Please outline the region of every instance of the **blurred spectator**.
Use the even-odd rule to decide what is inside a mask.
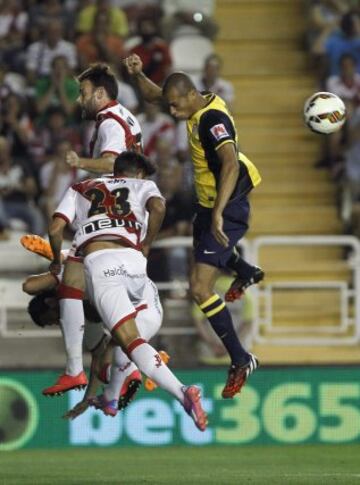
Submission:
[[[21,0],[0,0],[0,60],[5,62],[15,69],[18,67],[17,57],[23,48],[28,20],[28,14],[22,9]]]
[[[198,348],[198,357],[199,363],[210,365],[229,365],[229,355],[222,343],[216,335],[198,306],[194,305],[192,312],[194,322],[198,332],[199,337]],[[231,313],[235,329],[242,343],[246,350],[250,350],[252,341],[252,331],[253,309],[252,298],[250,292],[246,292],[241,300],[234,302],[229,309]],[[219,278],[216,284],[215,289],[218,294],[223,297],[232,281],[232,277],[225,274]]]
[[[199,91],[210,91],[220,96],[226,103],[230,109],[234,99],[234,89],[231,83],[220,77],[223,62],[219,55],[215,54],[210,54],[205,60],[203,71],[201,75],[194,79],[195,85]]]
[[[88,33],[84,33],[77,38],[76,44],[82,68],[85,69],[91,63],[98,61],[117,64],[119,63],[124,52],[123,49],[123,39],[117,34],[111,33],[111,14],[110,10],[98,10],[95,15],[92,30]]]
[[[51,72],[51,66],[52,62],[55,57],[62,56],[66,58],[70,69],[74,69],[77,65],[77,58],[76,49],[73,43],[67,41],[62,38],[62,25],[60,21],[56,20],[53,20],[46,25],[43,39],[33,43],[28,48],[26,56],[26,66],[28,79],[31,84],[34,84],[38,76],[50,76]]]
[[[157,181],[159,188],[166,200],[166,213],[161,230],[158,235],[157,239],[178,236],[187,236],[191,235],[192,227],[191,222],[193,215],[193,202],[190,196],[182,191],[182,172],[181,167],[177,162],[166,165],[167,161],[160,162],[161,169],[159,170]],[[150,254],[148,264],[149,277],[157,281],[181,280],[185,281],[188,277],[188,259],[186,247],[174,247],[169,249],[154,249]]]
[[[131,53],[135,53],[139,55],[143,63],[143,71],[155,84],[162,84],[170,71],[172,63],[169,48],[166,42],[158,36],[159,28],[156,21],[150,16],[145,16],[138,19],[138,30],[137,32],[141,39],[140,43],[131,49]]]
[[[9,143],[12,158],[19,159],[24,159],[27,157],[29,144],[33,139],[34,135],[34,131],[31,120],[26,111],[24,99],[14,93],[10,93],[4,101],[1,108],[0,129],[0,135],[6,138]]]
[[[360,18],[358,13],[354,12],[349,12],[342,17],[340,24],[341,31],[332,33],[329,37],[321,36],[314,42],[312,49],[313,54],[318,55],[326,55],[325,59],[327,64],[326,71],[331,75],[338,75],[340,67],[339,61],[344,54],[351,54],[356,60],[357,69],[355,70],[360,73]]]
[[[142,129],[144,154],[153,160],[156,158],[157,150],[157,144],[158,140],[166,140],[174,153],[175,147],[175,124],[172,118],[168,115],[162,112],[161,111],[159,106],[155,104],[145,103],[145,112],[138,115],[138,120]]]
[[[126,38],[129,32],[127,18],[124,12],[119,8],[115,6],[112,6],[110,0],[96,0],[94,4],[86,6],[79,12],[76,30],[79,33],[89,33],[93,28],[96,15],[101,12],[107,14],[110,19],[110,30],[111,34],[117,35],[122,38]]]
[[[44,222],[39,209],[35,206],[34,199],[37,193],[37,189],[35,179],[18,163],[12,161],[9,142],[4,137],[0,137],[0,226],[9,228],[11,219],[18,219],[24,222],[27,226],[27,230],[35,234],[44,235]]]
[[[65,139],[69,141],[76,152],[81,154],[82,146],[80,132],[75,126],[69,126],[67,123],[67,116],[61,107],[50,107],[46,113],[47,123],[37,127],[34,139],[30,147],[32,157],[37,165],[41,165],[47,159],[46,155],[52,152],[53,148],[61,141]]]
[[[322,42],[335,30],[339,29],[341,18],[350,10],[349,2],[346,0],[316,0],[311,2],[309,10],[309,20],[308,43],[310,48],[316,40],[321,36],[322,38]]]
[[[54,20],[60,21],[63,27],[65,33],[65,37],[68,38],[68,34],[71,32],[72,20],[69,11],[65,8],[60,0],[48,0],[41,2],[37,2],[28,8],[29,16],[29,23],[33,29],[37,30],[39,34],[44,30],[48,23]]]
[[[76,107],[75,102],[79,95],[79,87],[77,82],[72,75],[68,63],[68,59],[62,55],[54,57],[51,63],[51,71],[49,75],[39,78],[35,86],[35,101],[38,114],[43,115],[49,107],[57,106],[62,108],[62,109],[70,119]],[[42,121],[46,120],[46,116],[42,116]]]
[[[119,102],[121,104],[130,111],[135,114],[139,108],[139,101],[136,95],[134,88],[130,85],[122,80],[117,70],[113,68],[113,70],[116,74],[118,86],[118,97],[117,99]]]
[[[45,207],[45,212],[49,222],[57,206],[61,200],[66,190],[80,179],[88,175],[88,173],[82,170],[71,168],[65,161],[66,152],[75,149],[68,140],[58,140],[54,147],[54,152],[49,161],[42,166],[40,173],[40,185],[42,189],[44,198],[43,204]]]

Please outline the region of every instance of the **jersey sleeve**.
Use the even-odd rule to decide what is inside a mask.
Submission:
[[[233,124],[231,120],[227,114],[219,110],[212,109],[205,112],[200,120],[199,127],[199,135],[200,141],[204,148],[217,150],[222,145],[229,142],[235,143],[235,132]]]
[[[67,223],[71,223],[74,221],[76,214],[76,199],[78,194],[71,186],[66,192],[62,200],[55,211],[53,215],[55,217],[60,217],[64,219]]]
[[[144,207],[145,207],[148,200],[153,197],[157,197],[163,199],[165,202],[165,198],[162,195],[156,184],[152,181],[146,181],[143,186],[142,189],[139,194],[140,200],[140,204]]]
[[[98,139],[100,150],[101,155],[105,153],[111,153],[115,155],[118,155],[127,149],[126,140],[126,135],[124,130],[118,122],[112,119],[105,119],[101,124],[99,128],[98,135]]]

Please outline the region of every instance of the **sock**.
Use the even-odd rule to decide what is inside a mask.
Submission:
[[[63,335],[65,346],[67,360],[65,373],[74,377],[83,371],[83,357],[82,346],[84,330],[84,320],[83,303],[81,299],[75,299],[65,298],[59,300],[60,308],[60,323]]]
[[[249,264],[243,259],[235,248],[234,248],[233,252],[226,264],[226,266],[230,269],[234,270],[238,275],[239,276],[244,279],[250,279],[254,272],[254,266]]]
[[[225,304],[219,296],[215,294],[206,301],[201,304],[200,308],[207,318],[215,332],[222,341],[230,356],[232,364],[245,364],[248,360],[248,354],[242,346],[236,333],[233,324],[231,315]]]
[[[155,382],[158,386],[167,391],[171,394],[183,404],[184,402],[183,385],[162,361],[160,356],[156,350],[144,340],[139,337],[129,344],[127,351],[133,361],[142,372]]]
[[[114,360],[110,370],[110,377],[109,384],[105,388],[104,392],[105,398],[109,401],[116,399],[119,399],[121,389],[127,377],[134,371],[138,370],[136,366],[128,357],[123,351],[120,347],[115,347],[114,352]]]

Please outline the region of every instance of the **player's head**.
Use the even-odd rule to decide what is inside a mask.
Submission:
[[[109,102],[117,99],[118,93],[118,86],[116,78],[107,64],[99,63],[98,64],[94,64],[80,74],[77,78],[80,84],[80,94],[78,101],[82,109],[82,115],[84,119],[95,119],[97,112],[105,107]]]
[[[59,325],[59,306],[55,290],[49,290],[41,293],[32,298],[29,303],[28,308],[28,312],[32,319],[34,323],[41,327],[49,326],[54,325]]]
[[[152,175],[157,171],[151,162],[151,161],[142,155],[136,152],[130,151],[124,151],[115,159],[114,166],[114,176],[125,176],[135,178],[144,178]]]
[[[189,76],[182,72],[175,72],[168,76],[163,87],[163,95],[169,106],[170,113],[177,119],[184,120],[189,118],[197,111],[196,104],[199,93]]]

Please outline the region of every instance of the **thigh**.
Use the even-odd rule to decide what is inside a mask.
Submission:
[[[84,267],[81,261],[71,260],[67,259],[64,264],[64,271],[62,283],[67,286],[78,289],[84,291],[85,287]]]

